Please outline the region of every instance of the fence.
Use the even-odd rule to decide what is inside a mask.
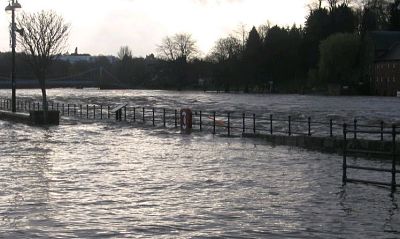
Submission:
[[[261,113],[218,111],[209,111],[193,110],[193,130],[196,131],[229,136],[240,136],[245,133],[296,136],[302,135],[307,136],[341,137],[343,134],[343,127],[344,119],[337,120],[331,119],[314,119],[310,117]],[[176,128],[180,126],[180,114],[179,110],[153,107],[139,107],[127,105],[122,108],[123,112],[119,120],[135,123],[139,123],[157,127],[172,127]],[[48,102],[48,109],[60,111],[61,116],[66,116],[89,120],[115,120],[116,114],[110,105],[88,104],[84,105],[80,104],[69,104],[58,102]],[[355,140],[366,131],[371,130],[379,131],[379,134],[369,134],[361,137],[368,137],[372,140],[390,140],[390,135],[386,134],[386,131],[391,129],[391,125],[382,121],[376,125],[370,125],[354,119],[351,124],[347,124],[348,129],[352,129],[352,136]],[[17,111],[24,112],[43,109],[42,103],[29,100],[17,100]],[[6,110],[10,110],[11,106],[11,100],[7,99],[0,99],[0,109]]]

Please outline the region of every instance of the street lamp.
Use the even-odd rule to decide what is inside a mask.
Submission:
[[[12,112],[16,112],[16,83],[15,79],[16,71],[15,60],[16,50],[15,52],[16,44],[16,35],[15,33],[17,29],[16,30],[15,15],[15,10],[21,8],[21,6],[18,2],[18,0],[11,0],[8,5],[5,9],[6,13],[11,11],[12,15],[11,32],[11,37],[12,57],[12,69],[11,74],[12,94]]]

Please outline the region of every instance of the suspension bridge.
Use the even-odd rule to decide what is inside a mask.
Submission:
[[[46,88],[89,88],[112,89],[124,89],[129,88],[126,84],[117,79],[112,73],[102,67],[98,67],[76,74],[58,77],[50,77],[46,81]],[[17,88],[22,89],[39,88],[39,83],[37,79],[33,78],[18,78],[17,74],[16,85],[17,83]],[[11,88],[11,76],[0,76],[0,89],[7,89]]]

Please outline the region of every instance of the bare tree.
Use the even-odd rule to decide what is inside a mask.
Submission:
[[[231,36],[230,37],[219,39],[213,49],[210,56],[211,60],[217,62],[221,62],[237,57],[242,53],[241,49],[242,49],[240,40]]]
[[[120,46],[120,50],[119,48],[118,55],[117,53],[119,59],[122,60],[126,58],[131,58],[133,57],[132,50],[127,46],[122,46],[121,48]]]
[[[41,11],[41,12],[30,14],[24,12],[17,21],[17,27],[23,30],[23,34],[20,34],[18,38],[19,45],[22,51],[26,54],[28,61],[32,68],[34,74],[38,80],[42,92],[42,96],[45,122],[47,122],[47,116],[48,110],[46,90],[46,76],[47,70],[55,58],[61,54],[65,49],[69,34],[70,25],[65,23],[64,19],[53,11]]]
[[[175,60],[180,59],[189,60],[193,58],[198,53],[198,49],[195,40],[193,40],[191,34],[185,33],[179,33],[172,36],[173,37],[168,36],[163,39],[161,44],[159,45],[157,50],[161,58],[169,60]]]

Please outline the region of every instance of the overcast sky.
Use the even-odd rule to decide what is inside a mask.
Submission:
[[[269,19],[271,23],[281,25],[304,24],[308,0],[107,0],[20,0],[23,10],[29,12],[51,9],[64,16],[65,20],[71,24],[71,33],[69,41],[69,52],[73,51],[75,47],[79,48],[80,53],[89,53],[93,55],[116,55],[120,46],[127,45],[132,49],[135,56],[143,56],[156,51],[156,47],[165,36],[180,32],[187,32],[192,34],[202,52],[206,54],[218,38],[226,36],[237,28],[241,23],[250,27],[266,23]],[[8,26],[11,16],[3,11],[0,24],[0,51],[7,51],[9,47]],[[0,0],[4,7],[8,4],[6,0]]]

